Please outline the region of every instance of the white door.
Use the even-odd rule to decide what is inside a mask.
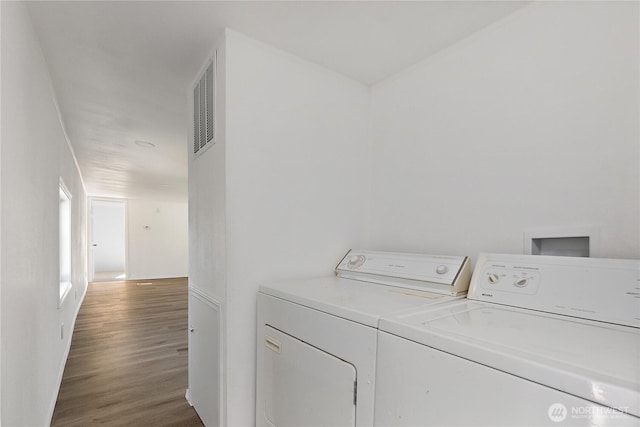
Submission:
[[[125,237],[126,231],[126,209],[124,201],[91,199],[91,240],[92,244],[91,263],[91,281],[99,281],[122,280],[126,279],[126,241]]]
[[[278,427],[355,426],[356,392],[356,371],[353,365],[306,343],[269,326],[265,326],[265,353],[263,371],[265,383],[265,420],[272,425]]]
[[[220,426],[220,313],[219,306],[212,301],[208,301],[191,291],[189,305],[189,399],[204,424],[208,427]]]

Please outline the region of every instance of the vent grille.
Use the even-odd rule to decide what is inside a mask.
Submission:
[[[206,143],[210,142],[214,136],[215,125],[214,120],[214,101],[215,97],[214,70],[213,61],[208,67],[205,75],[206,89],[206,112],[207,110],[206,119]]]
[[[215,66],[216,62],[215,58],[210,62],[194,89],[193,96],[194,104],[193,117],[194,121],[193,150],[194,155],[198,154],[200,151],[208,145],[215,143],[215,99],[216,95],[215,86]]]
[[[199,112],[200,98],[200,84],[198,84],[194,90],[193,98],[194,100],[193,116],[194,124],[194,144],[193,146],[195,155],[200,149],[199,137],[200,131],[200,116]]]
[[[202,78],[198,86],[200,94],[199,95],[199,120],[200,124],[199,135],[200,148],[203,148],[206,143],[206,124],[205,120],[206,108],[206,101],[205,99],[206,95],[205,86],[205,82]]]

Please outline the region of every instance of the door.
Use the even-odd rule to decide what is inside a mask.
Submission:
[[[263,370],[265,393],[265,421],[276,427],[355,426],[356,392],[356,371],[353,365],[287,334],[265,325],[265,353]]]
[[[126,207],[124,201],[116,200],[107,200],[91,199],[91,206],[91,273],[90,281],[99,281],[122,280],[126,279],[126,223]]]
[[[220,305],[206,296],[197,293],[191,290],[189,304],[189,390],[188,397],[190,402],[203,422],[208,427],[220,426],[221,367],[220,362]]]

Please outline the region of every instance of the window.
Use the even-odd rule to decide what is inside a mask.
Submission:
[[[71,280],[71,195],[61,178],[60,180],[59,191],[59,296],[58,307],[62,305],[64,299],[71,289],[72,285]]]

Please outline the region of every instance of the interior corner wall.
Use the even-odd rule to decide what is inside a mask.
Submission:
[[[188,270],[190,294],[189,305],[189,327],[201,329],[204,333],[198,335],[200,340],[191,333],[189,339],[189,382],[188,399],[204,421],[213,426],[225,424],[226,409],[224,387],[226,373],[224,355],[221,348],[224,344],[224,328],[226,309],[226,263],[226,216],[226,42],[225,33],[218,35],[203,65],[186,91],[187,107],[189,112],[188,135],[188,229],[189,251]],[[215,72],[215,139],[212,145],[194,155],[193,150],[194,131],[193,126],[193,93],[205,69],[214,57],[216,61]],[[219,366],[211,367],[207,360],[220,360]],[[202,340],[208,341],[205,346]]]
[[[227,251],[226,340],[226,373],[227,426],[243,426],[255,424],[255,347],[256,297],[259,285],[273,281],[332,274],[334,264],[349,248],[362,245],[365,231],[365,201],[368,194],[369,153],[367,135],[369,94],[366,86],[232,31],[228,31],[226,37],[226,185]]]
[[[87,232],[87,211],[85,190],[59,116],[46,65],[24,2],[0,2],[2,67],[1,80],[1,156],[0,181],[2,198],[1,215],[1,317],[1,424],[8,426],[49,425],[57,396],[77,311],[86,290]],[[59,182],[61,177],[71,194],[72,240],[72,289],[59,309],[59,244],[58,240]]]
[[[0,169],[0,341],[1,343],[2,320],[2,225],[2,216],[3,198],[1,189],[2,187],[2,174]],[[2,424],[2,352],[0,347],[0,427]],[[3,135],[1,134],[2,122],[2,108],[4,103],[0,101],[0,168],[2,164],[2,139]],[[0,97],[2,93],[2,87],[3,81],[0,77]],[[0,31],[1,29],[1,24],[2,7],[0,4]],[[1,66],[1,57],[0,60],[0,75],[2,75]],[[0,41],[2,36],[0,33]]]
[[[186,202],[154,201],[148,200],[128,199],[126,208],[127,222],[127,278],[131,280],[165,278],[186,277],[188,273],[188,207]]]
[[[188,264],[189,286],[220,302],[224,301],[226,296],[226,83],[226,36],[222,34],[216,38],[213,51],[207,59],[217,56],[215,96],[215,143],[195,157],[193,151],[193,127],[192,123],[193,105],[193,91],[198,81],[195,75],[193,85],[187,89],[188,109],[190,113],[188,140],[188,215],[189,259]]]
[[[473,259],[480,252],[523,253],[523,232],[534,228],[588,226],[600,229],[600,257],[640,258],[639,173],[639,19],[637,2],[538,2],[372,88],[373,197],[369,209],[371,216],[370,246],[380,249],[471,255]]]

